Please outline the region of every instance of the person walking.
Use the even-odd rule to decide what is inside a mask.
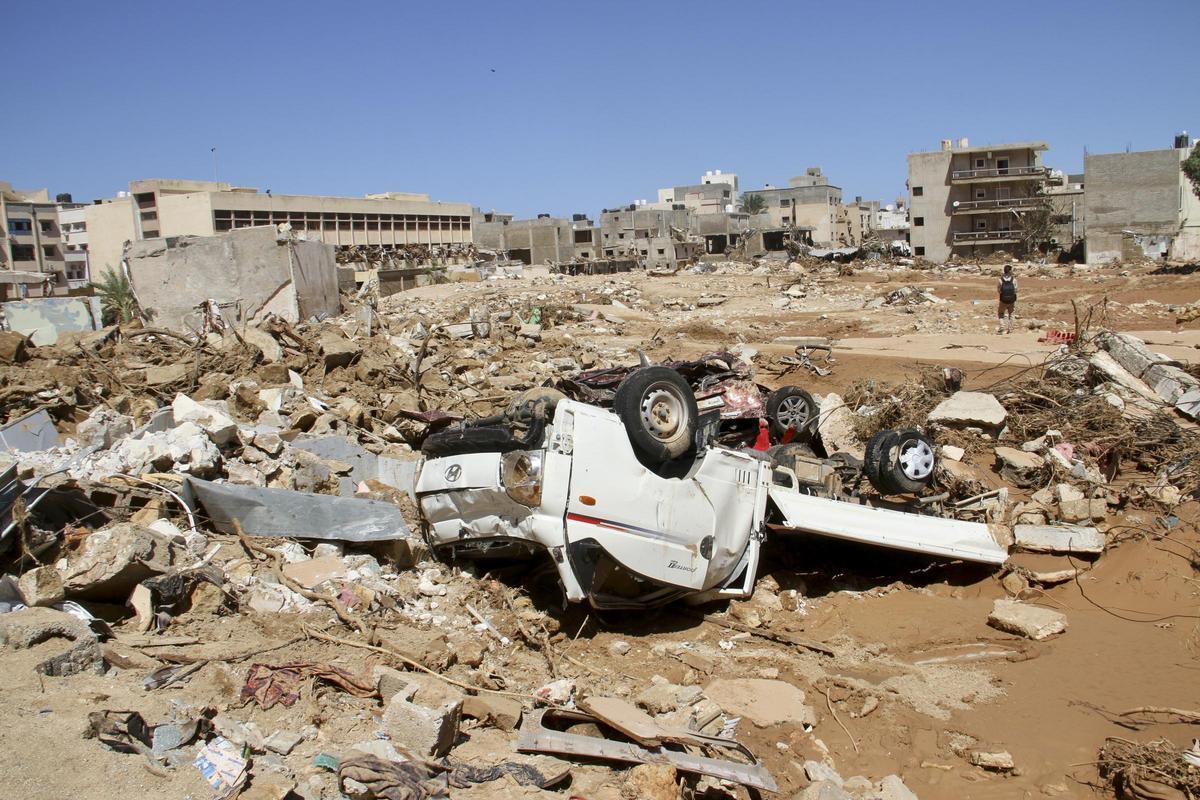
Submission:
[[[1006,264],[1002,275],[997,285],[998,293],[998,321],[997,334],[1007,333],[1012,334],[1012,321],[1017,299],[1017,283],[1014,277],[1011,264]]]

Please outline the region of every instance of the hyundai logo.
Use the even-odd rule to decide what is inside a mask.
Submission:
[[[456,464],[453,464],[446,468],[444,473],[444,477],[447,482],[456,482],[461,477],[462,469],[460,465]]]

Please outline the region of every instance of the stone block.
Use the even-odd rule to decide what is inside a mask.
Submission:
[[[1016,548],[1028,551],[1041,552],[1084,554],[1102,554],[1105,544],[1105,536],[1093,527],[1080,527],[1065,525],[1015,525],[1013,531]]]
[[[236,437],[238,425],[222,407],[221,401],[207,401],[199,403],[182,394],[178,394],[172,402],[173,417],[177,427],[189,421],[203,430],[214,443],[220,446],[231,443]]]
[[[998,629],[1036,640],[1042,640],[1065,631],[1067,626],[1067,618],[1062,614],[1052,610],[1026,604],[1012,600],[999,599],[994,602],[993,609],[988,618],[988,624]]]
[[[462,711],[462,702],[449,704],[439,709],[430,709],[406,700],[401,696],[395,696],[388,702],[383,715],[382,728],[390,740],[418,756],[439,758],[447,754],[455,743]]]
[[[109,600],[124,603],[135,586],[147,578],[166,572],[172,567],[191,560],[184,546],[147,528],[127,523],[119,523],[106,529],[94,532],[85,537],[79,550],[69,561],[63,583],[67,594],[93,600]]]
[[[980,392],[960,391],[943,401],[931,411],[928,417],[928,422],[953,427],[975,426],[987,429],[997,429],[1002,427],[1007,417],[1007,412],[993,395]]]
[[[18,581],[18,589],[27,606],[51,606],[64,600],[65,594],[62,577],[54,566],[47,565],[33,568],[21,576]]]

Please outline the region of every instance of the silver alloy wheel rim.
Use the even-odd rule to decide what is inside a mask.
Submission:
[[[934,453],[928,443],[921,439],[914,439],[902,444],[898,458],[902,471],[906,477],[912,480],[922,481],[928,478],[933,471]]]
[[[661,441],[670,441],[686,426],[686,412],[682,400],[670,389],[668,384],[657,383],[650,386],[643,395],[640,411],[644,427],[650,434]]]
[[[807,422],[810,416],[807,403],[802,396],[792,396],[784,399],[780,402],[777,412],[777,418],[784,428],[793,428],[800,431]]]

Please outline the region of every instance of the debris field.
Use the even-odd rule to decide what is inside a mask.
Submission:
[[[28,798],[208,797],[281,798],[574,797],[598,800],[689,798],[1186,798],[1199,796],[1200,540],[1199,318],[1200,275],[1155,264],[1095,266],[1016,263],[1023,289],[1014,334],[995,334],[995,282],[1002,262],[937,265],[891,257],[840,263],[802,258],[697,264],[671,273],[564,274],[527,266],[519,276],[432,285],[383,297],[344,295],[341,316],[292,324],[279,319],[197,335],[135,322],[35,347],[20,334],[0,332],[0,396],[3,400],[0,554],[0,768],[8,796]],[[756,453],[773,492],[778,471],[811,472],[830,508],[899,510],[906,520],[952,519],[994,536],[1004,563],[983,563],[841,534],[833,522],[767,519],[745,593],[613,605],[565,596],[551,551],[515,558],[461,558],[472,526],[518,526],[481,504],[453,544],[437,537],[425,465],[438,462],[429,445],[497,419],[525,420],[513,436],[565,435],[550,417],[521,418],[522,402],[564,392],[571,402],[621,410],[620,385],[647,365],[665,365],[693,380],[698,402],[757,409],[782,387],[802,387],[814,403],[811,423],[776,429],[725,413],[718,434],[684,441],[685,459],[720,450]],[[928,475],[879,479],[880,430],[928,444]],[[686,468],[644,480],[690,481]]]

